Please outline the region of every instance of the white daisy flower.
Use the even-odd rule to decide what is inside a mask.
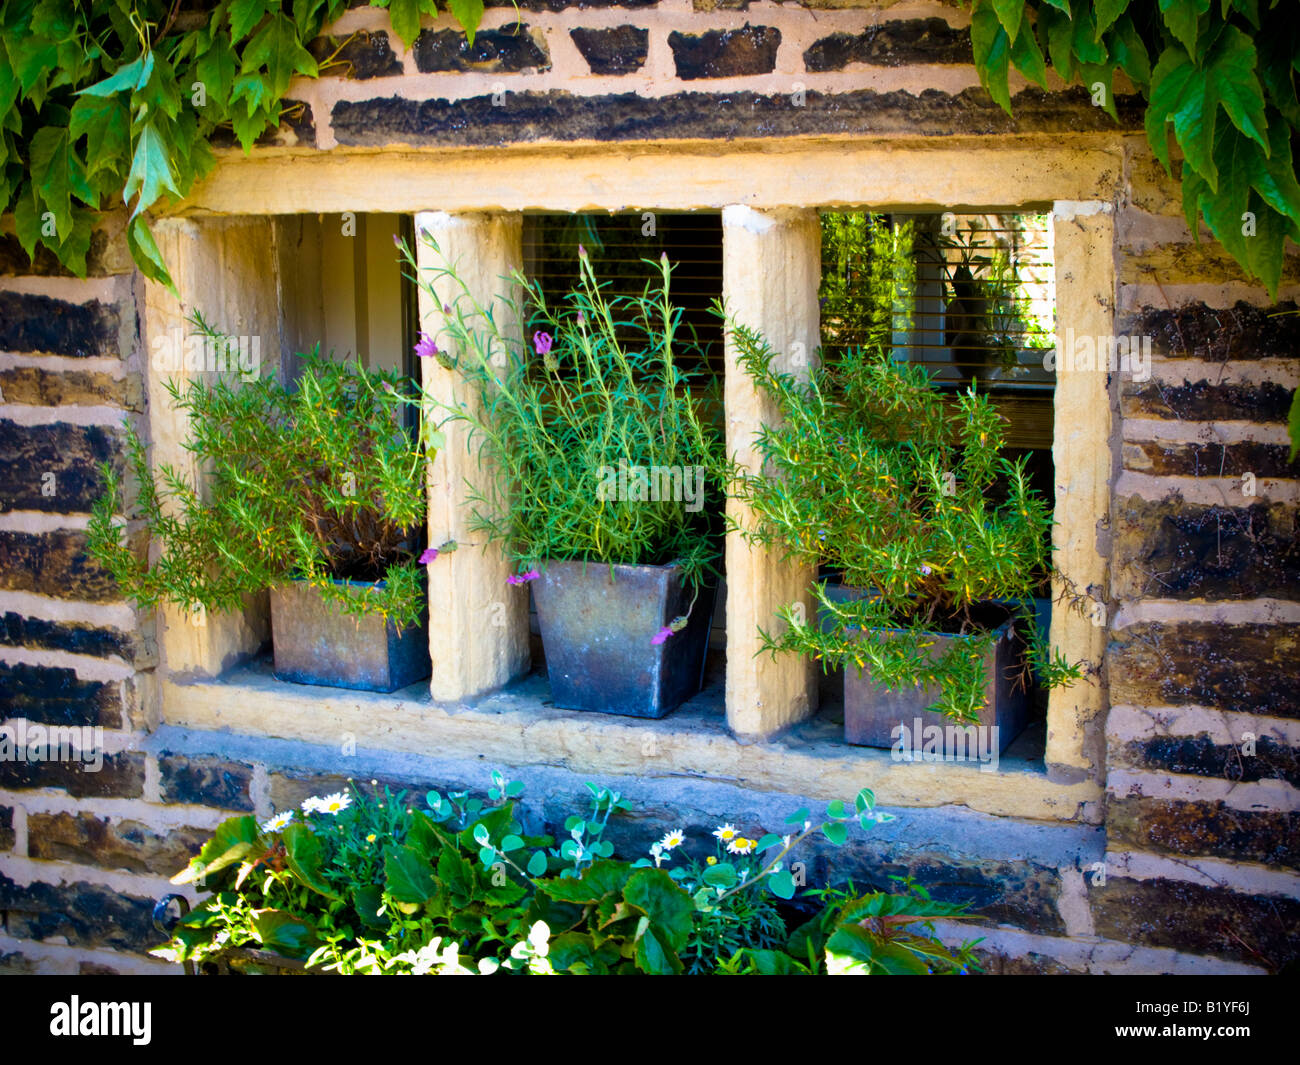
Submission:
[[[262,832],[266,833],[282,831],[293,819],[294,810],[287,810],[274,816],[265,822],[260,827]]]
[[[301,804],[301,808],[303,812],[308,814],[320,811],[323,800],[319,797],[310,797]]]
[[[736,838],[738,834],[733,824],[727,823],[714,830],[712,834],[722,842],[727,843]]]
[[[327,796],[320,800],[317,808],[318,812],[336,815],[349,807],[352,801],[348,794],[341,792]]]
[[[659,843],[662,849],[666,851],[674,849],[684,843],[685,837],[683,829],[678,829],[667,832]]]
[[[727,847],[727,851],[732,854],[741,855],[752,853],[756,847],[756,841],[754,840],[742,837],[737,837],[728,843]]]

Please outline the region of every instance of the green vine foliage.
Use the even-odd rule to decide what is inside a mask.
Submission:
[[[246,152],[293,109],[284,100],[294,76],[317,77],[323,67],[305,46],[346,9],[346,0],[223,0],[199,3],[165,0],[1,0],[0,17],[0,212],[14,214],[17,238],[30,258],[43,246],[76,275],[85,277],[91,234],[99,214],[125,204],[130,210],[126,236],[133,258],[146,276],[171,286],[170,276],[149,229],[147,212],[167,199],[182,200],[215,163],[212,140],[230,130]],[[394,32],[409,48],[418,34],[421,16],[438,14],[437,0],[372,0],[372,6],[388,8]],[[471,43],[483,12],[483,0],[443,0],[443,5],[466,31]]]
[[[1011,67],[1046,89],[1046,59],[1066,82],[1080,81],[1112,117],[1118,118],[1111,81],[1120,70],[1146,99],[1145,129],[1156,158],[1172,173],[1170,134],[1182,155],[1180,172],[1185,216],[1195,235],[1200,217],[1229,254],[1276,299],[1287,236],[1300,242],[1300,199],[1291,144],[1300,123],[1295,74],[1300,70],[1300,21],[1290,0],[971,0],[973,54],[982,81],[995,100],[1010,114],[1008,72]]]

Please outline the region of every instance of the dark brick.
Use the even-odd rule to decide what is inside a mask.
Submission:
[[[780,31],[774,27],[752,26],[747,23],[741,30],[715,30],[696,35],[674,31],[669,34],[668,43],[673,52],[677,76],[685,80],[766,74],[774,70],[777,50],[781,39]]]
[[[121,595],[110,573],[90,557],[86,549],[87,535],[83,531],[61,530],[44,533],[34,533],[0,530],[0,588],[31,592],[63,599],[100,602],[120,599]]]
[[[99,771],[83,768],[81,762],[40,762],[0,761],[0,788],[11,790],[58,788],[77,798],[94,797],[139,798],[143,795],[144,777],[144,756],[137,752],[120,752],[115,754],[105,754]]]
[[[658,0],[517,0],[485,0],[485,8],[516,7],[522,10],[538,12],[558,12],[569,10],[605,9],[615,7],[626,9],[642,9],[654,7],[658,4]]]
[[[623,25],[606,29],[576,28],[571,30],[570,35],[594,74],[605,75],[622,75],[636,71],[644,65],[648,49],[648,30],[631,25]]]
[[[142,409],[141,388],[138,378],[116,378],[104,372],[52,371],[34,367],[13,367],[0,371],[0,390],[6,402],[41,406],[84,405],[109,405],[138,410]]]
[[[1113,745],[1108,756],[1108,764],[1241,781],[1282,780],[1300,789],[1300,748],[1285,745],[1266,735],[1255,738],[1254,754],[1244,755],[1240,744],[1229,745],[1217,743],[1207,734],[1193,736],[1159,736]]]
[[[334,36],[321,37],[310,42],[308,49],[320,65],[333,56],[331,67],[321,69],[321,77],[338,76],[359,80],[401,75],[403,68],[392,48],[387,34],[381,31],[371,32],[359,31],[345,38]]]
[[[0,481],[0,507],[9,510],[29,510],[59,513],[88,513],[104,491],[105,483],[101,470],[101,464],[109,463],[120,479],[125,466],[121,434],[101,426],[78,426],[65,423],[26,426],[0,418],[0,462],[10,473]]]
[[[11,850],[16,842],[13,828],[13,808],[5,806],[0,806],[0,850]]]
[[[159,756],[162,800],[167,803],[192,804],[230,810],[253,811],[253,804],[249,791],[253,767],[247,763],[233,762],[211,757],[192,757],[164,753]]]
[[[48,725],[122,727],[121,693],[119,683],[79,679],[72,668],[0,663],[0,718],[22,718]]]
[[[1258,503],[1250,507],[1210,506],[1186,503],[1175,496],[1154,502],[1135,496],[1117,501],[1115,509],[1114,570],[1114,594],[1122,599],[1155,595],[1161,598],[1229,600],[1261,597],[1300,598],[1300,543],[1297,539],[1297,507],[1287,505]]]
[[[853,63],[887,66],[900,66],[914,64],[969,64],[974,62],[969,30],[952,28],[942,17],[890,21],[872,27],[857,35],[838,32],[815,41],[804,53],[805,68],[811,72],[838,71]]]
[[[160,832],[133,820],[115,822],[86,813],[34,814],[28,820],[29,854],[33,858],[74,863],[169,877],[183,869],[212,834],[210,830],[190,827],[171,828]]]
[[[1268,624],[1231,625],[1211,622],[1187,622],[1176,624],[1139,623],[1114,632],[1106,654],[1111,704],[1159,706],[1192,705],[1300,719],[1300,685],[1296,684],[1295,664],[1300,654],[1300,625]]]
[[[42,295],[0,291],[0,350],[24,353],[45,353],[76,357],[119,357],[120,316],[115,306],[94,300],[84,303],[72,303]]]
[[[623,142],[679,138],[723,139],[852,133],[858,135],[895,133],[939,137],[974,134],[1114,132],[1118,129],[1141,129],[1142,105],[1138,96],[1116,99],[1122,122],[1118,128],[1103,110],[1092,106],[1087,92],[1080,87],[1050,94],[1026,88],[1013,99],[1013,116],[1006,115],[981,87],[950,94],[938,91],[877,93],[869,90],[830,94],[809,90],[798,107],[788,93],[766,95],[752,92],[687,92],[651,99],[632,92],[584,97],[557,90],[508,92],[503,106],[494,106],[491,94],[462,100],[385,98],[335,102],[331,120],[338,143],[347,146],[381,146],[400,142],[418,146],[482,146],[550,140]]]
[[[818,883],[843,885],[850,879],[858,890],[898,891],[898,885],[891,877],[911,876],[938,901],[970,904],[977,923],[1006,924],[1036,933],[1061,935],[1066,930],[1057,909],[1061,881],[1057,870],[1027,862],[1011,862],[966,860],[939,853],[897,853],[879,845],[850,843],[838,849],[822,848],[817,860],[815,877]]]
[[[1295,462],[1289,461],[1288,446],[1258,443],[1252,441],[1227,444],[1201,443],[1127,442],[1123,444],[1124,468],[1157,476],[1238,477],[1247,472],[1258,478],[1292,478],[1300,474],[1300,455]]]
[[[139,639],[137,634],[114,629],[95,627],[72,622],[61,622],[25,616],[14,612],[6,612],[0,619],[0,645],[59,650],[96,657],[117,656],[131,661],[137,652]]]
[[[285,99],[281,104],[286,110],[282,113],[280,125],[266,130],[255,140],[254,145],[260,147],[293,146],[316,147],[316,130],[311,104],[304,101]],[[210,134],[210,141],[213,147],[233,150],[242,147],[232,129],[225,126],[219,126]]]
[[[1240,301],[1232,308],[1209,308],[1202,302],[1173,309],[1147,308],[1116,323],[1118,334],[1153,337],[1153,353],[1171,358],[1194,358],[1212,361],[1245,360],[1274,357],[1291,358],[1300,353],[1300,317],[1294,302],[1285,302],[1272,307],[1259,308]]]
[[[345,775],[286,770],[269,773],[270,799],[272,809],[276,812],[299,808],[305,799],[341,792],[350,793],[353,784]],[[445,795],[448,791],[467,789],[466,785],[455,782],[437,782],[402,780],[391,778],[378,779],[375,785],[370,785],[370,778],[354,781],[363,794],[383,797],[385,787],[395,796],[404,793],[403,798],[407,805],[422,809],[426,807],[425,794],[435,788]]]
[[[524,25],[513,24],[498,30],[483,30],[476,33],[472,47],[465,34],[455,30],[422,30],[414,43],[413,50],[418,69],[423,73],[456,71],[490,73],[550,70],[550,59],[542,34]]]
[[[1224,888],[1164,879],[1135,880],[1108,876],[1104,887],[1089,887],[1089,896],[1097,935],[1138,945],[1168,948],[1191,954],[1220,956],[1276,970],[1300,956],[1300,900],[1271,896],[1243,895]]]
[[[104,947],[142,953],[162,943],[164,938],[152,925],[153,900],[123,893],[119,890],[84,882],[56,885],[38,882],[22,886],[0,874],[0,910],[6,910],[6,929],[11,936],[36,940],[62,936],[73,946]]]
[[[1191,856],[1212,856],[1231,860],[1300,867],[1300,814],[1282,811],[1233,809],[1218,801],[1176,801],[1147,796],[1127,796],[1110,799],[1107,804],[1106,825],[1109,841],[1128,843],[1136,849]]]
[[[1203,379],[1178,385],[1157,381],[1126,385],[1121,396],[1121,409],[1125,418],[1153,418],[1192,421],[1245,420],[1259,423],[1286,422],[1294,391],[1275,382],[1255,384],[1213,384]]]

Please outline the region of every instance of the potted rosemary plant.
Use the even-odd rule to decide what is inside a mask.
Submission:
[[[182,388],[168,380],[172,400],[190,416],[191,436],[186,446],[209,470],[202,491],[174,468],[163,465],[153,474],[143,443],[127,425],[128,466],[137,490],[128,507],[118,478],[106,467],[107,489],[96,505],[89,528],[89,551],[111,572],[126,596],[143,609],[170,603],[192,613],[238,609],[245,597],[269,588],[275,675],[297,682],[389,692],[429,676],[426,587],[419,540],[423,522],[425,448],[438,445],[436,433],[414,441],[401,421],[408,402],[403,377],[320,356],[319,345],[302,359],[301,372],[292,389],[265,375],[239,385],[219,372]],[[118,514],[143,521],[154,548],[144,559],[125,546]],[[197,314],[191,320],[199,335],[220,345],[226,340]]]
[[[763,428],[757,443],[764,462],[762,473],[734,472],[731,489],[751,507],[756,519],[744,536],[841,575],[842,587],[824,579],[814,587],[820,617],[809,619],[789,607],[779,613],[787,624],[780,635],[762,634],[767,650],[810,655],[829,666],[845,666],[845,726],[849,743],[895,747],[898,726],[965,724],[996,726],[999,751],[1024,727],[1029,667],[1047,688],[1078,677],[1080,671],[1049,649],[1034,617],[1034,600],[1050,576],[1050,504],[1029,486],[1023,464],[1003,457],[1000,416],[974,388],[949,402],[921,368],[895,362],[882,349],[851,349],[830,364],[817,367],[806,384],[772,369],[773,353],[761,335],[732,322],[740,363],[781,412],[782,424]]]
[[[705,416],[707,392],[715,383],[678,366],[680,310],[669,301],[671,266],[662,258],[640,296],[611,296],[598,284],[589,258],[580,247],[578,281],[560,306],[548,306],[540,285],[515,274],[520,297],[508,316],[481,306],[447,263],[418,269],[409,250],[403,249],[415,276],[443,308],[439,333],[421,342],[477,396],[475,404],[443,404],[448,418],[467,421],[485,464],[484,482],[473,487],[471,528],[502,546],[517,566],[511,583],[532,582],[553,700],[558,707],[660,718],[698,691],[705,659],[721,540],[718,507],[722,451],[721,434]],[[526,337],[510,335],[504,321],[527,322]],[[432,235],[422,236],[438,252]]]

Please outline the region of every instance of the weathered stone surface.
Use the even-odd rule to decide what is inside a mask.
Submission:
[[[1113,632],[1107,654],[1111,704],[1162,706],[1194,705],[1300,719],[1300,685],[1296,684],[1295,664],[1300,655],[1300,625],[1264,624],[1232,625],[1208,622],[1187,622],[1173,625],[1141,623]]]
[[[33,367],[12,367],[0,371],[0,390],[5,402],[40,406],[85,405],[111,405],[133,410],[142,409],[140,384],[138,379],[113,377],[107,373],[74,371],[56,372]]]
[[[1249,472],[1257,478],[1290,478],[1300,474],[1300,457],[1294,463],[1289,460],[1289,448],[1281,445],[1247,442],[1225,444],[1211,443],[1194,443],[1136,442],[1126,441],[1123,445],[1123,468],[1158,476],[1239,476]]]
[[[1156,502],[1133,496],[1115,501],[1114,592],[1120,599],[1155,595],[1161,598],[1249,599],[1259,597],[1296,598],[1300,595],[1300,543],[1297,539],[1297,509],[1290,505],[1258,503],[1250,507],[1209,506],[1187,503],[1175,497]]]
[[[144,756],[136,751],[104,755],[99,771],[92,771],[93,762],[83,768],[83,763],[74,761],[62,762],[40,762],[0,761],[0,788],[15,790],[39,788],[59,788],[76,798],[92,797],[139,798],[143,795],[144,775]]]
[[[550,58],[542,32],[524,25],[513,24],[496,30],[479,30],[471,47],[465,34],[455,30],[422,30],[414,43],[413,49],[418,69],[423,73],[455,71],[488,73],[550,70]]]
[[[109,463],[120,478],[124,468],[123,439],[117,431],[100,426],[81,426],[62,423],[39,425],[22,425],[0,418],[0,464],[11,472],[0,481],[0,509],[63,513],[88,513],[104,491],[105,483],[100,464]]]
[[[13,717],[49,725],[118,727],[122,725],[121,696],[119,683],[79,679],[73,669],[31,665],[0,663],[0,718]]]
[[[40,963],[36,960],[17,952],[8,953],[0,953],[0,975],[37,975],[41,973]]]
[[[743,76],[770,73],[774,68],[781,35],[776,27],[747,25],[737,30],[714,30],[699,34],[685,34],[675,31],[669,33],[668,42],[673,53],[677,76],[683,80]]]
[[[687,137],[714,139],[854,133],[860,135],[894,133],[942,137],[964,134],[1116,131],[1115,123],[1079,88],[1050,94],[1026,88],[1012,99],[1014,116],[1007,116],[982,89],[969,89],[955,95],[929,89],[917,95],[902,91],[879,93],[868,90],[830,94],[809,90],[798,107],[790,94],[684,92],[657,99],[626,93],[584,97],[560,91],[508,92],[498,107],[490,94],[463,100],[413,100],[396,97],[336,102],[331,121],[338,143],[348,146],[380,146],[402,142],[416,146],[457,145],[499,145],[540,141],[621,141]],[[1140,129],[1142,109],[1137,96],[1117,99],[1122,128]]]
[[[252,811],[254,807],[250,792],[253,767],[249,764],[206,757],[191,757],[164,753],[159,756],[162,801],[166,803],[191,804],[231,810]]]
[[[648,30],[630,25],[623,25],[606,29],[576,28],[571,30],[570,35],[594,74],[605,75],[622,75],[638,70],[644,65],[648,50]]]
[[[6,929],[11,936],[36,940],[62,936],[73,946],[105,947],[145,954],[165,938],[152,927],[153,900],[128,894],[105,886],[83,882],[58,885],[37,882],[23,886],[0,874],[0,910],[7,911]]]
[[[1266,735],[1256,737],[1254,754],[1242,754],[1242,745],[1217,743],[1207,734],[1193,736],[1164,735],[1112,744],[1108,753],[1108,765],[1195,775],[1245,782],[1276,779],[1300,788],[1300,748],[1285,745]]]
[[[752,0],[693,0],[692,9],[697,12],[711,12],[717,10],[736,10],[747,11]]]
[[[0,645],[52,649],[93,656],[118,656],[131,661],[137,651],[139,640],[137,634],[114,629],[95,627],[72,622],[59,622],[26,616],[10,611],[0,617]]]
[[[1222,956],[1276,970],[1300,956],[1300,900],[1272,896],[1242,895],[1228,889],[1165,879],[1137,880],[1109,876],[1104,887],[1088,889],[1097,934],[1102,937],[1146,946],[1163,947],[1194,954]]]
[[[87,535],[82,531],[62,530],[39,534],[0,530],[0,588],[30,592],[65,599],[101,602],[120,598],[120,594],[110,574],[89,556],[86,549]]]
[[[72,303],[42,295],[4,291],[0,295],[0,350],[21,353],[42,353],[78,357],[118,357],[120,318],[117,307],[94,300],[84,303]]]
[[[1191,856],[1205,856],[1294,867],[1300,866],[1300,814],[1282,811],[1233,809],[1220,801],[1175,801],[1147,796],[1110,797],[1107,806],[1106,826],[1110,842],[1129,843],[1136,849]]]
[[[1193,358],[1214,361],[1253,359],[1272,357],[1289,358],[1300,354],[1300,316],[1293,301],[1262,308],[1239,301],[1233,308],[1211,308],[1200,302],[1173,309],[1148,308],[1116,322],[1117,335],[1152,336],[1153,354],[1171,358]]]
[[[1203,379],[1178,385],[1152,381],[1140,385],[1131,383],[1125,385],[1121,395],[1121,409],[1124,417],[1172,419],[1187,421],[1243,420],[1261,423],[1286,421],[1294,391],[1272,381],[1258,384],[1213,384]]]
[[[13,825],[13,808],[5,806],[0,806],[0,850],[12,850],[15,840]]]
[[[916,64],[969,64],[974,62],[969,30],[953,28],[941,17],[886,21],[859,34],[837,32],[816,41],[804,52],[805,68],[811,72],[839,71],[852,63],[888,66]]]
[[[30,857],[170,877],[182,869],[212,834],[210,830],[190,827],[171,828],[159,831],[133,820],[113,821],[86,813],[32,813],[28,819],[29,851]]]
[[[370,32],[359,31],[346,37],[328,36],[317,38],[308,44],[308,49],[320,65],[332,58],[331,65],[321,68],[321,77],[336,76],[359,80],[402,74],[402,65],[395,54],[386,33],[381,31]]]
[[[1080,970],[1073,969],[1050,957],[1034,952],[1030,952],[1022,956],[1012,957],[975,947],[973,954],[984,975],[1014,975],[1018,976],[1067,975],[1079,974]]]
[[[615,7],[626,9],[641,9],[655,7],[659,0],[518,0],[517,4],[512,0],[485,0],[485,8],[504,7],[517,7],[522,10],[541,12],[545,11],[558,12],[570,9],[582,10],[593,9],[601,9]]]

